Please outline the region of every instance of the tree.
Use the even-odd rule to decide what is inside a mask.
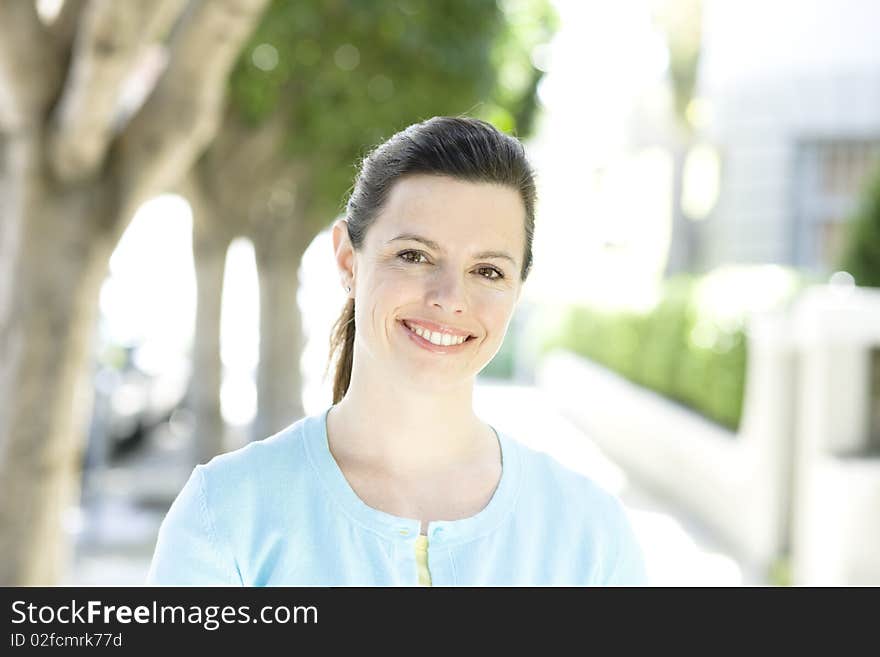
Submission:
[[[857,285],[868,287],[880,287],[880,168],[868,177],[856,212],[847,224],[843,249],[838,268],[851,274],[854,278]]]
[[[180,180],[214,135],[221,116],[228,75],[266,4],[266,0],[158,0],[142,2],[67,0],[54,20],[42,20],[31,0],[0,1],[0,185],[0,405],[0,585],[54,584],[69,556],[61,516],[76,498],[84,422],[91,386],[86,378],[99,289],[112,251],[136,209],[144,201]],[[151,77],[147,66],[160,51],[167,63]]]
[[[358,160],[369,148],[410,123],[435,115],[471,113],[524,138],[531,130],[536,107],[536,88],[542,74],[530,61],[531,48],[551,38],[556,16],[544,0],[507,2],[503,11],[494,0],[411,0],[393,3],[377,3],[352,0],[313,3],[278,0],[271,5],[232,74],[230,100],[219,135],[186,181],[186,193],[193,202],[195,259],[199,285],[194,375],[189,395],[195,407],[200,461],[222,451],[219,406],[219,298],[225,251],[233,237],[244,234],[254,242],[260,285],[260,355],[258,373],[258,412],[252,435],[256,439],[263,438],[303,415],[299,366],[302,330],[296,296],[301,255],[315,236],[338,216]]]
[[[664,276],[695,271],[699,246],[697,228],[686,214],[682,206],[683,183],[685,162],[694,140],[693,126],[688,115],[688,109],[693,98],[696,85],[702,36],[702,0],[659,0],[660,5],[655,14],[655,19],[666,37],[669,60],[669,80],[671,85],[674,105],[674,119],[672,139],[673,172],[672,209],[672,226],[669,251]]]

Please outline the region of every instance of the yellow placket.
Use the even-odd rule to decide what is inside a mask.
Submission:
[[[420,586],[431,586],[431,579],[427,561],[428,536],[420,534],[415,543],[415,552],[418,571],[418,581]]]

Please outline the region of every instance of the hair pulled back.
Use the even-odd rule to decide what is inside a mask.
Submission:
[[[372,150],[363,160],[346,206],[346,216],[349,238],[354,249],[361,250],[367,232],[387,199],[393,184],[406,175],[427,174],[442,175],[469,182],[483,182],[505,185],[519,192],[525,208],[525,245],[520,279],[525,282],[531,268],[536,190],[533,172],[520,140],[501,132],[485,121],[466,117],[434,117],[409,126]],[[333,388],[333,405],[344,397],[350,383],[355,333],[354,299],[349,298],[331,332],[329,366],[338,351],[338,355]]]

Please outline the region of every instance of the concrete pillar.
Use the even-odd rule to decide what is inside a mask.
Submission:
[[[792,315],[799,360],[793,523],[793,576],[795,585],[851,585],[880,584],[880,458],[872,452],[871,429],[871,351],[880,347],[880,290],[833,286],[814,286],[806,291],[794,307]]]

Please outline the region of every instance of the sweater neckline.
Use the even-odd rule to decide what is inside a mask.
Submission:
[[[354,522],[393,541],[406,542],[416,541],[420,534],[421,520],[397,516],[372,507],[365,503],[353,489],[330,451],[326,419],[332,405],[319,413],[308,417],[305,424],[304,441],[308,457],[329,495]],[[491,532],[501,524],[514,507],[521,478],[521,463],[516,443],[503,432],[490,425],[498,440],[501,452],[502,466],[501,476],[493,494],[486,506],[474,515],[462,519],[429,521],[427,528],[427,535],[433,546],[439,543],[450,545],[464,542],[478,538]]]

